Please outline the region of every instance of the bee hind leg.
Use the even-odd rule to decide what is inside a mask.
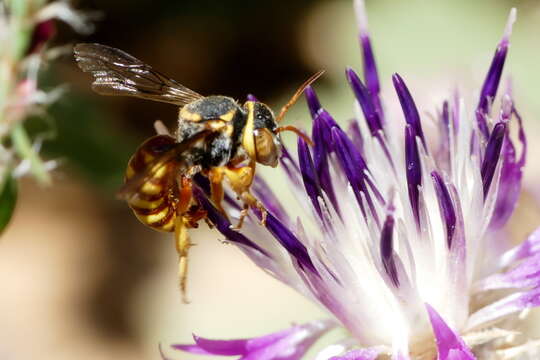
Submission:
[[[224,196],[223,181],[224,175],[224,170],[220,167],[216,167],[211,169],[209,173],[209,177],[211,188],[211,199],[213,203],[220,212],[227,218],[228,218],[227,214],[223,208],[222,204]]]
[[[188,260],[188,256],[189,248],[193,245],[190,240],[187,227],[183,216],[177,215],[175,221],[175,234],[176,248],[178,253],[179,259],[179,284],[183,303],[189,303],[187,296],[187,290]]]

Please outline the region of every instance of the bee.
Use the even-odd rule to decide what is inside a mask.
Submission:
[[[119,49],[99,44],[81,43],[74,47],[75,60],[82,71],[91,73],[94,78],[92,89],[101,95],[128,96],[173,104],[179,107],[178,126],[175,134],[171,134],[161,122],[156,122],[155,126],[158,134],[146,140],[129,160],[125,176],[125,183],[119,193],[142,223],[158,231],[174,232],[179,261],[179,277],[182,296],[185,301],[189,249],[192,245],[189,238],[188,229],[197,227],[198,222],[206,218],[206,213],[192,196],[193,175],[203,174],[210,182],[210,198],[217,209],[227,216],[221,204],[224,196],[223,182],[226,178],[230,186],[244,206],[235,229],[240,229],[250,207],[257,207],[263,215],[260,223],[264,224],[267,213],[262,204],[251,194],[250,189],[255,174],[256,164],[277,167],[281,145],[279,133],[291,130],[311,143],[310,139],[294,126],[278,126],[289,108],[295,103],[306,87],[322,75],[323,71],[316,73],[300,87],[276,117],[270,108],[262,102],[248,100],[242,105],[229,96],[203,96],[162,74],[143,62]]]

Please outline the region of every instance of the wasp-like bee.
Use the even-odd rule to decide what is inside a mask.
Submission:
[[[75,58],[80,68],[85,72],[90,72],[95,78],[91,88],[99,94],[131,96],[173,104],[180,107],[176,134],[172,136],[161,122],[155,123],[158,134],[145,141],[137,150],[129,161],[125,177],[126,182],[119,194],[129,205],[138,219],[147,226],[160,231],[175,232],[176,247],[179,255],[179,267],[180,287],[184,297],[186,285],[188,251],[191,245],[187,230],[197,226],[198,221],[205,218],[205,213],[192,196],[192,177],[199,173],[207,177],[210,183],[210,197],[215,206],[226,215],[221,206],[224,194],[223,179],[227,179],[232,189],[245,206],[235,227],[239,228],[250,207],[257,207],[262,211],[264,224],[266,212],[260,202],[249,192],[255,173],[256,163],[276,167],[280,153],[280,139],[278,134],[282,131],[292,131],[304,136],[298,129],[292,126],[277,126],[289,107],[293,105],[306,87],[322,75],[322,71],[314,75],[303,84],[276,117],[268,106],[258,101],[247,101],[242,106],[233,99],[225,96],[202,96],[153,69],[149,65],[118,49],[98,44],[77,44],[74,49]]]

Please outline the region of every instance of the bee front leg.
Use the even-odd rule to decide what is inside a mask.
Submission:
[[[256,207],[261,211],[262,215],[261,224],[265,226],[266,222],[267,212],[262,203],[259,201],[251,194],[250,189],[255,173],[255,163],[250,163],[249,165],[237,168],[228,167],[224,167],[224,172],[228,179],[232,188],[238,196],[239,199],[243,202],[244,206],[243,210],[240,212],[240,216],[237,225],[231,228],[237,230],[241,228],[250,207]]]

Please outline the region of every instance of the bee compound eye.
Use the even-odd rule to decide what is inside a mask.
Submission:
[[[279,153],[278,154],[278,149],[274,138],[275,136],[271,131],[265,128],[254,130],[255,143],[256,157],[256,161],[264,165],[272,166],[273,167],[277,166]]]

